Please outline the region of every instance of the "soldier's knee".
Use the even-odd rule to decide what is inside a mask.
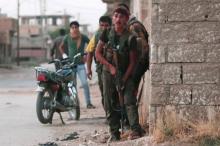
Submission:
[[[124,103],[126,106],[135,105],[137,101],[135,96],[131,95],[133,96],[129,95],[125,95],[124,98]]]

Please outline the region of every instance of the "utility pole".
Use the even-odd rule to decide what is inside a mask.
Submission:
[[[20,59],[19,61],[20,57],[20,30],[19,26],[20,12],[20,4],[19,0],[17,0],[17,57],[16,62],[17,60],[17,66],[21,65],[20,64]]]
[[[47,19],[45,14],[46,12],[46,0],[39,0],[40,5],[40,9],[41,25],[41,43],[42,43],[41,45],[42,51],[45,51],[45,55],[44,58],[46,58],[47,54],[47,52],[45,42],[45,38],[47,30]]]

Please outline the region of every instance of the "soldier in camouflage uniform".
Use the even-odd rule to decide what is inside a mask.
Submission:
[[[138,87],[142,77],[149,68],[149,52],[148,33],[145,28],[143,24],[139,21],[138,21],[136,17],[132,15],[130,15],[130,11],[128,6],[126,4],[122,3],[121,3],[117,6],[125,8],[128,12],[130,16],[129,20],[128,21],[128,25],[129,31],[133,33],[137,38],[137,63],[136,63],[133,75],[133,77],[132,77],[136,87],[136,92],[137,94]]]
[[[96,70],[98,77],[98,82],[102,98],[101,101],[104,107],[103,89],[103,83],[101,75],[102,77],[102,65],[98,62],[94,56],[95,49],[97,45],[100,35],[105,29],[109,29],[111,25],[111,18],[108,16],[101,16],[99,20],[99,29],[91,39],[86,49],[87,55],[87,75],[90,80],[91,80],[92,76],[92,71],[91,67],[93,58],[93,56],[96,64]]]
[[[138,111],[136,104],[136,98],[134,94],[135,87],[132,79],[130,78],[134,69],[136,58],[136,48],[137,46],[136,37],[131,34],[127,29],[126,24],[127,24],[129,15],[126,9],[119,7],[114,10],[112,19],[113,21],[113,28],[109,30],[102,33],[98,44],[96,50],[96,57],[99,62],[103,65],[103,71],[104,101],[104,105],[106,110],[110,128],[111,136],[111,140],[120,140],[120,131],[119,133],[120,125],[120,112],[116,111],[119,104],[119,100],[118,93],[116,87],[117,87],[116,78],[116,74],[121,74],[121,82],[123,89],[124,104],[128,117],[132,132],[129,137],[132,139],[139,138],[141,135],[141,127],[139,123]],[[118,59],[117,66],[115,59],[113,59],[115,49],[118,49],[117,53]],[[103,48],[103,47],[107,44],[107,47]]]

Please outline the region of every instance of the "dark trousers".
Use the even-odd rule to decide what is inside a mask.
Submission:
[[[120,111],[118,111],[119,103],[118,92],[117,92],[115,83],[114,78],[108,71],[103,71],[103,83],[104,103],[104,107],[107,114],[107,118],[109,122],[110,130],[111,134],[118,136],[120,133],[119,134],[120,122]],[[127,81],[125,85],[124,96],[124,101],[125,107],[130,125],[132,131],[137,131],[139,132],[141,128],[139,124],[138,110],[136,104],[136,98],[134,95],[134,90],[135,88],[132,79],[131,79]]]

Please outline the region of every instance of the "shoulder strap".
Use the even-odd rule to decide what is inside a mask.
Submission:
[[[99,31],[98,30],[95,34],[95,47],[98,43],[101,32]]]
[[[141,27],[141,29],[144,34],[145,39],[148,40],[148,36],[149,36],[147,31],[144,25],[138,20],[134,18],[135,19],[131,19],[128,24],[130,26],[134,24],[134,23],[138,23]]]

